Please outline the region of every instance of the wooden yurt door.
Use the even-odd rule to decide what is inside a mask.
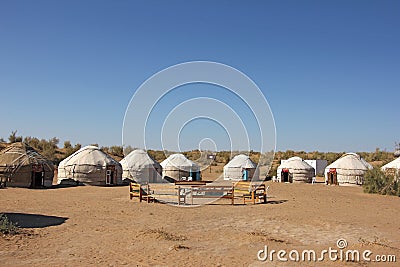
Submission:
[[[111,165],[113,166],[107,166],[106,171],[106,185],[113,185],[115,182],[116,175],[115,174],[116,170],[115,166]]]
[[[338,184],[337,179],[337,174],[336,169],[330,169],[328,175],[328,184],[336,185]]]
[[[33,164],[32,166],[31,185],[34,188],[40,187],[44,186],[44,170],[42,165],[40,164]]]
[[[289,169],[282,169],[281,176],[281,182],[289,182]]]

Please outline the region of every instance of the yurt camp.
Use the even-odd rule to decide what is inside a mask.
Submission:
[[[122,178],[124,182],[133,181],[140,183],[153,183],[162,182],[162,169],[161,165],[148,155],[147,152],[141,149],[136,149],[129,153],[125,158],[120,161],[123,171]]]
[[[382,171],[383,171],[387,173],[396,176],[394,177],[400,178],[400,157],[392,161],[381,167]]]
[[[192,161],[188,159],[182,154],[173,154],[159,164],[162,166],[162,173],[163,179],[166,179],[167,181],[176,180],[174,181],[189,180],[196,181],[201,180],[201,176],[200,169],[198,165]]]
[[[338,159],[331,164],[326,167],[325,172],[325,180],[326,184],[347,185],[362,185],[364,182],[364,175],[367,170],[373,168],[369,163],[365,161],[362,157],[355,153],[347,153],[343,155]]]
[[[258,176],[257,166],[249,157],[249,156],[242,154],[236,156],[225,165],[223,169],[224,176],[224,180],[235,180],[240,181],[238,180],[251,181],[254,177],[254,179],[258,179],[259,174]]]
[[[77,151],[62,161],[60,163],[58,169],[58,184],[82,183],[92,185],[97,185],[101,186],[106,185],[115,185],[122,184],[122,168],[120,163],[115,160],[110,156],[95,146],[86,146]]]
[[[297,183],[310,183],[315,174],[315,169],[301,158],[299,157],[293,157],[286,160],[282,161],[277,170],[277,177],[278,181],[282,182]]]
[[[43,156],[30,146],[22,142],[18,142],[10,145],[0,152],[0,179],[6,186],[15,187],[42,188],[40,187],[51,187],[52,185],[54,174],[54,166],[52,162]]]

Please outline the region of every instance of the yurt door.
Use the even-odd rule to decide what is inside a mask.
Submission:
[[[107,166],[106,173],[106,185],[110,185],[114,184],[114,178],[115,166]]]
[[[243,179],[244,181],[248,181],[249,179],[249,173],[247,169],[243,169]]]
[[[337,183],[337,174],[336,169],[333,168],[329,170],[328,177],[328,184],[331,184],[336,185]]]
[[[32,165],[32,181],[31,183],[32,187],[42,187],[44,184],[44,173],[43,166],[39,164],[36,164]]]
[[[289,169],[283,169],[281,173],[281,182],[289,182]]]

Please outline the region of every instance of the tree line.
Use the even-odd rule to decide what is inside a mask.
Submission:
[[[289,150],[273,152],[262,153],[254,151],[234,151],[202,152],[198,150],[186,151],[182,153],[191,160],[202,161],[206,162],[208,160],[206,157],[212,154],[214,156],[213,165],[224,164],[228,163],[232,157],[241,153],[249,154],[250,158],[256,163],[267,164],[273,163],[270,173],[273,174],[282,159],[287,159],[294,156],[298,156],[304,159],[322,159],[327,160],[329,164],[337,159],[346,152],[324,152],[316,151],[310,152]],[[62,147],[59,147],[59,139],[55,137],[48,139],[40,139],[36,137],[27,136],[25,137],[17,135],[17,131],[12,131],[8,138],[8,143],[24,142],[37,150],[43,155],[57,164],[62,160],[80,149],[82,145],[78,143],[73,145],[69,140],[65,141]],[[378,161],[386,163],[394,159],[394,153],[380,150],[378,147],[374,152],[358,152],[359,155],[369,162],[374,162]],[[129,146],[125,147],[119,146],[100,146],[97,144],[92,144],[119,160],[136,148]],[[171,151],[153,150],[147,150],[149,155],[159,162],[163,161],[169,155],[176,152]],[[5,142],[4,138],[0,138],[0,142]]]

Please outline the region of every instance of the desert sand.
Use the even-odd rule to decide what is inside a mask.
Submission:
[[[239,204],[231,206],[228,200],[221,200],[211,205],[181,208],[159,203],[139,203],[137,199],[129,200],[128,186],[114,187],[103,187],[83,186],[66,188],[40,189],[7,188],[0,190],[1,212],[9,214],[10,218],[18,221],[23,228],[23,234],[0,237],[0,266],[84,266],[88,265],[111,266],[125,265],[130,266],[377,266],[377,263],[332,262],[327,259],[322,263],[308,262],[281,262],[277,260],[262,262],[257,259],[257,252],[267,245],[269,249],[303,250],[312,249],[318,252],[329,247],[336,248],[336,241],[342,237],[348,242],[348,249],[371,250],[375,254],[395,255],[400,262],[400,197],[364,194],[360,187],[349,187],[327,186],[323,184],[285,184],[266,182],[270,186],[268,204]],[[381,263],[380,266],[396,266],[396,263]]]

